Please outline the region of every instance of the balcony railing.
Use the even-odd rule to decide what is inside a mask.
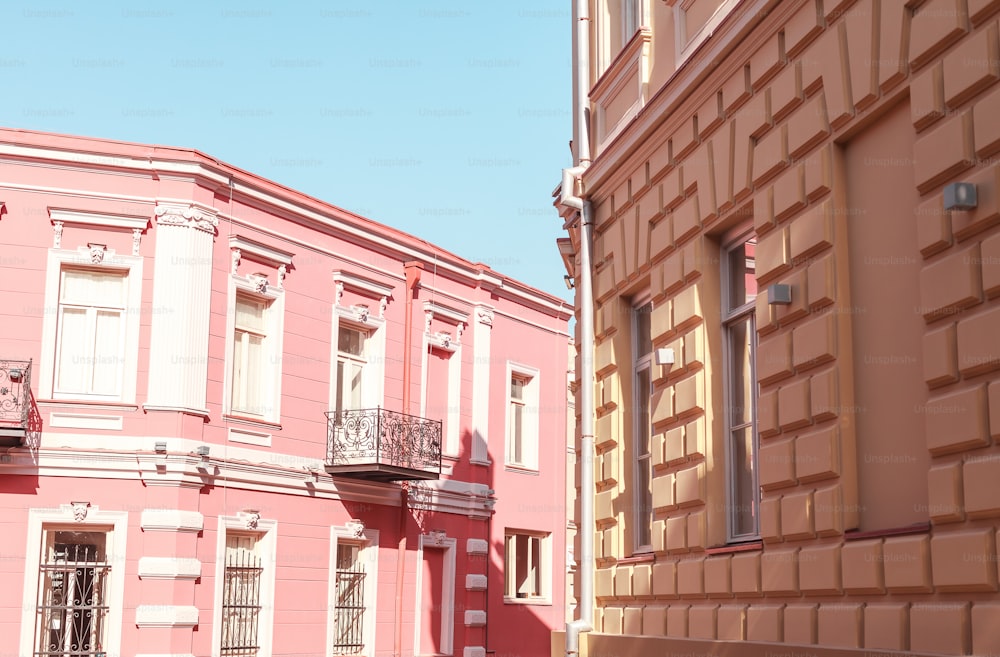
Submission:
[[[378,408],[327,412],[328,434],[326,469],[329,474],[377,481],[416,480],[438,479],[441,471],[441,450],[442,422]]]
[[[0,359],[0,447],[20,446],[29,428],[31,405],[30,389],[31,361]]]

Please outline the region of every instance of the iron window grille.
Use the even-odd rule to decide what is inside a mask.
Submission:
[[[223,587],[222,624],[220,654],[229,657],[256,657],[260,648],[258,637],[259,621],[262,607],[260,602],[262,561],[256,550],[257,537],[248,535],[230,535],[227,539]]]
[[[47,531],[44,554],[39,567],[38,601],[36,607],[35,657],[73,656],[78,657],[105,657],[105,630],[109,608],[105,601],[111,568],[106,557],[106,532]]]
[[[338,543],[336,562],[336,595],[334,641],[333,647],[335,655],[359,655],[364,653],[365,576],[363,564],[360,558],[360,545]]]

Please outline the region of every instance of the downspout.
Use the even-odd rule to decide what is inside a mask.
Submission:
[[[575,138],[577,162],[574,168],[563,171],[560,204],[580,211],[580,268],[576,278],[577,302],[580,308],[581,367],[580,406],[581,415],[580,520],[577,532],[580,537],[581,554],[577,555],[580,577],[578,618],[566,624],[566,657],[579,657],[579,634],[593,630],[594,606],[594,504],[595,488],[593,464],[594,452],[594,306],[592,279],[592,206],[583,196],[582,188],[578,191],[580,177],[590,163],[588,93],[590,86],[590,22],[588,0],[576,0],[576,82],[575,97],[576,127]]]
[[[410,414],[410,402],[412,331],[413,302],[423,269],[423,264],[416,261],[404,262],[405,282],[405,305],[403,355],[403,380],[402,413]],[[394,632],[394,657],[402,656],[402,621],[405,566],[405,554],[407,546],[406,531],[408,507],[408,485],[404,481],[401,485],[399,515],[396,578],[396,598]]]

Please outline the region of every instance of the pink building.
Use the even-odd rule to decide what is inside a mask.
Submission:
[[[0,129],[0,626],[0,655],[128,655],[267,656],[548,654],[550,632],[564,620],[567,321],[572,308],[553,297],[415,238],[189,150]]]

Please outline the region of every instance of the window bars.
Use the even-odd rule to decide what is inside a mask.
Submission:
[[[258,625],[261,608],[260,600],[262,565],[261,557],[255,552],[256,538],[251,536],[229,536],[227,548],[223,587],[222,624],[220,654],[229,657],[256,657],[259,649],[258,632]]]
[[[107,585],[111,569],[104,552],[104,533],[55,532],[54,540],[46,550],[39,568],[39,595],[36,610],[35,657],[50,657],[71,655],[75,657],[104,657],[104,629],[109,609],[105,603]],[[60,542],[80,538],[95,542]]]
[[[364,593],[365,581],[365,573],[359,557],[360,547],[354,544],[338,544],[337,549],[336,574],[336,597],[334,642],[333,646],[335,655],[358,655],[364,652],[363,622],[365,607]]]

